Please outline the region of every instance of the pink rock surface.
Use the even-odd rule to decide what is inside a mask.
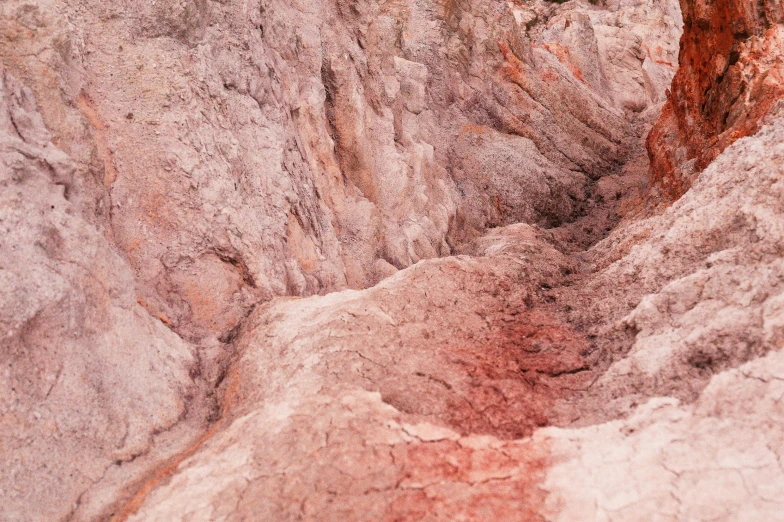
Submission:
[[[657,128],[670,124],[680,33],[696,31],[691,3],[683,26],[678,4],[668,1],[548,2],[453,0],[188,1],[7,0],[0,5],[0,276],[0,521],[85,520],[403,520],[496,521],[781,520],[784,473],[781,468],[784,313],[782,121],[712,153],[688,192],[665,209],[650,186],[645,140],[666,98],[670,104]],[[676,86],[706,83],[706,68],[681,68]],[[677,143],[659,139],[659,153],[677,153]],[[757,55],[746,53],[740,63],[752,66]],[[771,46],[761,64],[778,56]]]

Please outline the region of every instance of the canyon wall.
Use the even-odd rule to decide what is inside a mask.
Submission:
[[[753,135],[764,125],[781,115],[781,99],[784,92],[781,60],[784,16],[780,3],[774,1],[752,2],[741,0],[720,0],[712,3],[699,0],[683,0],[681,4],[684,24],[679,61],[680,68],[673,81],[662,116],[649,137],[648,144],[652,167],[652,181],[667,199],[677,198],[689,188],[697,175],[729,145],[741,137]]]
[[[35,2],[12,0],[0,6],[3,42],[0,52],[5,68],[33,90],[55,144],[72,157],[79,170],[68,196],[129,260],[142,305],[190,341],[224,338],[254,304],[282,295],[307,295],[372,285],[384,276],[421,260],[451,254],[452,248],[491,227],[523,221],[551,226],[575,219],[589,200],[591,180],[618,170],[628,154],[630,126],[619,106],[641,110],[661,96],[668,79],[666,71],[647,74],[661,59],[674,63],[671,32],[652,33],[646,44],[627,19],[633,7],[586,15],[570,9],[552,18],[540,43],[528,36],[546,21],[529,25],[533,10],[500,2],[282,2],[152,1],[118,3],[78,0]],[[623,104],[608,95],[605,75],[624,71]],[[652,8],[659,18],[672,16],[660,7]]]
[[[10,0],[0,4],[0,59],[3,68],[5,237],[3,243],[4,310],[8,311],[3,337],[3,445],[15,458],[3,459],[3,516],[15,520],[104,518],[194,446],[227,409],[218,386],[232,370],[242,324],[255,308],[280,296],[300,296],[366,288],[415,263],[460,251],[490,228],[522,222],[551,227],[574,221],[594,209],[598,180],[608,178],[611,196],[641,191],[643,168],[630,183],[617,181],[628,158],[639,158],[639,139],[653,118],[674,69],[679,13],[667,4],[632,3],[607,7],[474,1],[408,2],[147,0],[108,3],[95,0]],[[497,429],[520,437],[547,420],[536,396],[514,411],[537,420]],[[609,211],[590,227],[574,227],[575,242],[590,243],[620,217]],[[466,422],[486,430],[492,424],[463,407]]]

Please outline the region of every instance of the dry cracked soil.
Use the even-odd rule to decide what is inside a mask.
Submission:
[[[4,522],[85,521],[519,521],[523,522],[784,521],[784,14],[778,0],[568,0],[13,0],[0,0],[0,520]]]

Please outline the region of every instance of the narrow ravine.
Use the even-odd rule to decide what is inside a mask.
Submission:
[[[633,220],[652,205],[647,198],[648,165],[644,139],[657,114],[655,106],[645,113],[624,109],[627,134],[615,137],[619,148],[613,154],[624,160],[609,172],[584,172],[586,199],[580,203],[571,222],[553,228],[516,224],[499,227],[469,242],[452,246],[455,256],[425,261],[364,292],[340,292],[302,301],[281,300],[257,307],[228,340],[238,355],[232,356],[227,379],[218,379],[221,415],[198,442],[155,471],[112,520],[165,519],[181,507],[179,496],[188,494],[189,470],[226,458],[225,451],[255,454],[255,444],[262,444],[268,457],[253,457],[250,485],[280,475],[284,480],[257,499],[246,498],[248,484],[233,494],[238,505],[271,501],[264,512],[266,517],[286,519],[296,516],[285,476],[275,452],[346,454],[352,466],[371,466],[362,443],[356,448],[349,440],[368,435],[349,426],[337,428],[337,442],[317,443],[323,436],[332,441],[334,419],[370,415],[364,423],[391,416],[392,440],[386,466],[396,485],[367,476],[361,497],[383,497],[374,519],[407,519],[446,500],[415,499],[422,486],[405,484],[433,464],[427,459],[437,458],[469,458],[522,451],[530,456],[507,462],[491,481],[461,478],[441,469],[431,480],[450,481],[472,489],[473,502],[511,502],[507,494],[491,493],[490,484],[506,484],[513,491],[532,488],[549,452],[528,439],[536,429],[550,425],[567,426],[607,417],[589,391],[618,353],[627,352],[633,338],[623,334],[598,339],[587,325],[597,317],[579,293],[596,269],[589,260],[592,246],[607,237],[622,220]],[[522,520],[539,519],[542,496],[526,492],[517,516]],[[289,411],[283,434],[271,434],[264,418],[276,410]],[[440,447],[445,442],[491,437],[468,451]],[[338,98],[330,92],[332,137],[339,137]],[[294,434],[316,444],[311,450],[288,448]],[[319,464],[323,457],[308,465],[328,482],[337,480]],[[245,422],[254,423],[247,440],[231,435]],[[303,503],[296,517],[315,517]],[[360,414],[343,408],[356,401],[362,404]],[[452,238],[469,237],[466,230],[451,230]],[[145,504],[159,506],[153,514],[145,511]],[[419,452],[433,455],[422,462]],[[331,515],[321,513],[318,519],[331,520]]]
[[[550,1],[540,0],[247,0],[205,1],[142,0],[109,5],[98,0],[6,0],[0,7],[0,444],[0,521],[344,520],[393,521],[778,520],[784,509],[782,402],[784,367],[782,231],[781,15],[777,6],[733,0],[698,6],[693,0]]]

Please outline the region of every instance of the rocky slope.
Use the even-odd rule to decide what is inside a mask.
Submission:
[[[782,510],[781,346],[784,339],[781,164],[784,123],[775,120],[776,6],[683,3],[683,14],[673,2],[611,1],[604,4],[458,0],[190,1],[9,0],[0,5],[0,176],[2,350],[0,354],[0,520],[779,520]],[[712,76],[725,55],[725,80]],[[657,204],[683,196],[665,210]]]

